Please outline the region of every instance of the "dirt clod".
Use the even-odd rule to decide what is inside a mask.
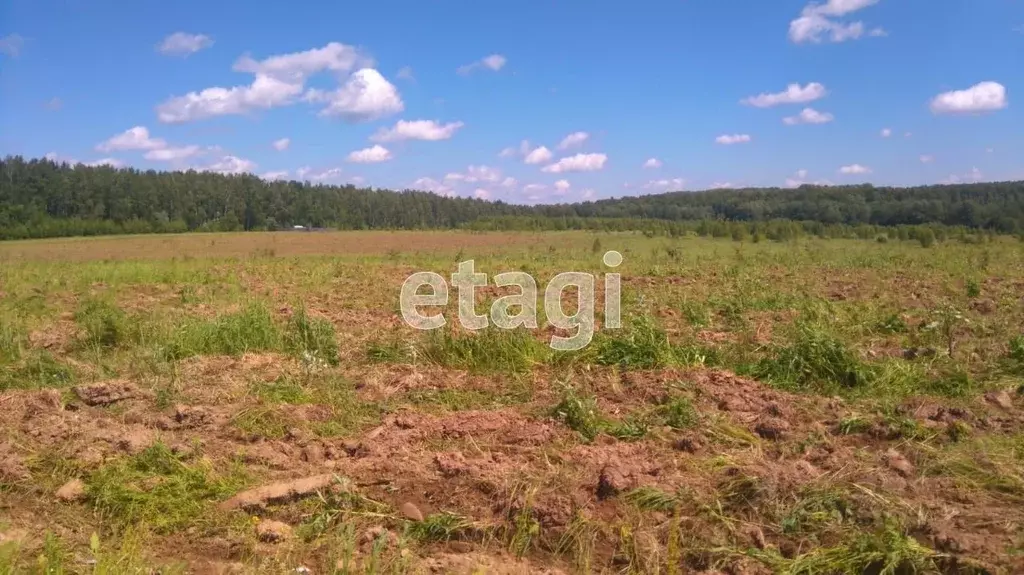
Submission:
[[[424,515],[420,509],[414,504],[410,502],[404,502],[399,508],[399,512],[406,518],[413,521],[424,521]]]
[[[1004,390],[1000,391],[989,392],[985,394],[985,400],[1003,409],[1009,410],[1014,408],[1013,401],[1009,393]]]
[[[771,440],[778,440],[784,438],[790,427],[789,423],[785,420],[781,418],[768,416],[760,419],[755,427],[755,431],[760,437]]]
[[[112,381],[86,385],[82,385],[74,387],[74,391],[81,401],[87,405],[92,406],[98,406],[107,405],[135,397],[138,391],[135,385],[129,382],[121,381]]]
[[[238,509],[248,510],[261,509],[270,504],[284,503],[312,495],[318,491],[327,489],[335,483],[336,477],[332,474],[323,474],[290,481],[273,483],[239,493],[221,504],[221,508],[225,510]],[[343,488],[347,486],[343,483],[339,483],[338,487]]]
[[[67,502],[79,501],[85,497],[85,485],[81,480],[76,478],[69,481],[56,491],[55,495],[57,499]]]
[[[596,493],[598,499],[603,500],[613,497],[624,491],[633,488],[635,483],[634,478],[618,465],[610,464],[604,466],[600,473]]]
[[[279,521],[271,520],[263,520],[256,524],[256,530],[257,536],[260,541],[271,543],[277,543],[289,539],[292,533],[292,529],[289,525]]]
[[[897,451],[893,449],[889,449],[885,454],[886,464],[900,475],[906,478],[912,477],[915,472],[915,468],[912,463]]]

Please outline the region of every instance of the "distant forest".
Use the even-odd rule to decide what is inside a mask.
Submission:
[[[164,172],[84,166],[11,156],[0,160],[0,239],[11,239],[104,234],[288,229],[296,225],[342,229],[416,229],[441,228],[498,229],[655,229],[707,231],[715,229],[715,222],[740,222],[756,232],[758,222],[800,221],[802,230],[843,229],[868,228],[938,224],[1002,233],[1024,233],[1024,182],[981,183],[894,188],[865,185],[834,187],[804,186],[794,189],[724,189],[701,192],[678,192],[569,204],[525,206],[463,198],[450,198],[423,191],[393,191],[322,185],[293,181],[266,181],[252,175],[225,175],[206,172]]]

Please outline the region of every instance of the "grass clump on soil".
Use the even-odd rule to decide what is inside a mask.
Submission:
[[[501,371],[519,373],[529,371],[532,367],[546,363],[551,355],[550,349],[536,339],[526,329],[506,330],[490,327],[482,330],[461,335],[455,335],[450,329],[430,334],[419,350],[419,354],[423,359],[444,367],[481,372],[496,372]]]
[[[94,472],[87,482],[88,500],[103,518],[118,526],[144,525],[158,533],[168,533],[199,521],[207,511],[209,503],[230,496],[244,485],[245,480],[238,470],[232,468],[222,475],[205,463],[187,464],[166,446],[158,443],[133,456],[106,465]]]
[[[652,427],[664,425],[676,429],[685,429],[693,427],[698,421],[697,411],[687,397],[671,397],[663,404],[651,409],[638,411],[630,414],[620,421],[613,420],[601,413],[595,397],[580,393],[572,386],[564,386],[559,403],[552,408],[551,415],[576,432],[586,441],[593,441],[601,432],[624,441],[634,441],[644,438]]]
[[[282,337],[281,332],[266,306],[260,303],[251,303],[240,311],[222,315],[211,320],[194,320],[186,323],[177,329],[167,345],[165,352],[168,358],[176,360],[201,355],[227,355],[238,356],[248,352],[265,351],[273,351],[281,349]]]
[[[8,317],[0,317],[0,365],[14,362],[21,358],[26,341],[25,333],[23,327]]]
[[[143,338],[142,329],[143,323],[136,318],[132,318],[113,302],[104,299],[90,298],[83,302],[73,317],[82,330],[78,343],[85,348],[112,348],[140,342]]]
[[[331,366],[335,366],[339,364],[338,345],[334,328],[330,322],[321,318],[311,318],[303,307],[290,318],[285,336],[286,347],[289,352],[308,361],[321,361]]]
[[[24,358],[17,364],[8,365],[0,369],[0,392],[13,389],[30,389],[65,388],[71,385],[75,380],[74,372],[69,366],[56,360],[50,352],[42,351]]]
[[[669,365],[675,363],[675,353],[665,331],[659,327],[648,314],[640,314],[631,324],[626,334],[605,336],[595,338],[595,362],[600,365],[617,365],[625,368],[648,369]]]
[[[875,369],[859,359],[857,355],[842,342],[815,327],[803,325],[799,330],[796,340],[791,344],[777,350],[773,356],[764,358],[750,369],[750,375],[786,389],[826,393],[837,389],[849,389],[861,387],[871,382],[875,374]]]
[[[865,573],[891,574],[908,573],[930,573],[939,572],[939,566],[936,561],[941,556],[906,534],[894,521],[890,520],[882,528],[872,532],[859,532],[847,542],[834,547],[818,548],[790,560],[773,561],[780,571],[794,575],[813,575],[824,573],[858,574]]]
[[[410,522],[407,527],[405,533],[410,538],[422,542],[443,542],[458,538],[473,528],[473,523],[461,515],[449,512],[442,512],[427,516],[423,521]]]

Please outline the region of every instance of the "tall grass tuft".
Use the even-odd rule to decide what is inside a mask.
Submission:
[[[286,347],[288,351],[301,357],[307,356],[316,358],[334,366],[339,364],[338,345],[333,325],[327,320],[319,318],[311,318],[303,307],[290,318],[285,336]]]
[[[81,345],[88,348],[102,347],[110,348],[125,344],[137,334],[137,330],[132,327],[139,325],[129,321],[127,314],[114,303],[103,299],[90,298],[83,303],[75,314],[75,321],[82,327]]]
[[[543,364],[549,360],[552,352],[544,344],[533,338],[529,331],[521,329],[505,330],[493,327],[488,327],[478,332],[456,335],[450,330],[443,330],[430,334],[420,350],[420,355],[426,360],[445,367],[484,372],[502,371],[519,373],[526,372],[536,365]]]
[[[266,306],[260,303],[251,303],[241,311],[223,315],[211,320],[195,320],[185,323],[174,333],[166,347],[165,354],[169,359],[180,359],[200,355],[241,355],[247,352],[280,350],[282,346],[282,337],[281,332]]]
[[[814,326],[802,325],[797,337],[791,345],[778,349],[772,357],[764,358],[751,368],[751,375],[784,388],[825,392],[835,388],[854,388],[866,385],[874,378],[874,369],[860,360],[857,355],[842,342]]]
[[[631,324],[626,334],[605,336],[602,332],[595,340],[596,353],[595,362],[601,365],[618,365],[625,368],[646,369],[660,367],[671,364],[675,361],[675,354],[666,334],[648,314],[640,314]]]

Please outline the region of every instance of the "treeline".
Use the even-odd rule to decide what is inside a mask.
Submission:
[[[907,188],[877,188],[870,186],[822,187],[804,186],[798,189],[754,189],[675,193],[546,206],[524,206],[462,198],[450,198],[410,189],[401,192],[290,181],[265,181],[253,175],[224,175],[206,172],[164,172],[84,166],[11,156],[0,160],[0,239],[110,234],[289,229],[295,225],[342,229],[418,229],[445,228],[542,230],[551,229],[649,230],[653,233],[703,233],[698,227],[707,225],[708,236],[718,222],[763,223],[762,229],[745,228],[751,236],[786,235],[785,228],[817,235],[878,235],[878,228],[931,224],[1014,233],[1024,231],[1024,181]]]

